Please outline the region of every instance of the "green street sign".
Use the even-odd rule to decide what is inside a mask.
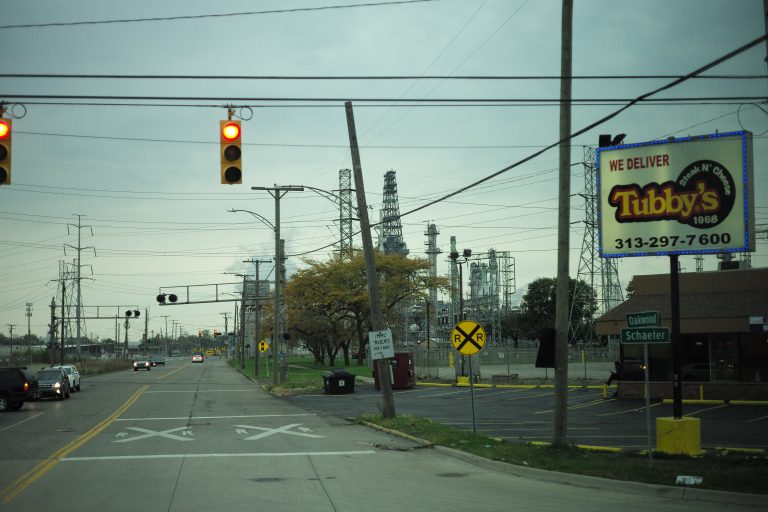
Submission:
[[[665,327],[647,327],[643,328],[621,328],[621,344],[663,343],[669,343],[670,341],[669,329]]]
[[[626,320],[628,327],[651,327],[660,325],[659,313],[655,311],[631,313],[626,314]]]

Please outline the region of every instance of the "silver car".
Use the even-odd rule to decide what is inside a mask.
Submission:
[[[54,366],[51,368],[60,368],[64,370],[67,374],[69,378],[70,382],[70,386],[73,391],[81,391],[81,377],[79,372],[74,365],[60,365],[58,366]]]

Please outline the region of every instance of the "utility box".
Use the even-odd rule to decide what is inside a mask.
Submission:
[[[325,394],[337,394],[354,393],[354,384],[356,376],[342,369],[335,369],[331,371],[323,373],[324,390]]]
[[[393,389],[409,389],[414,387],[416,381],[415,374],[414,357],[412,352],[396,352],[393,358],[389,360],[389,367],[391,380]],[[373,372],[375,387],[378,391],[380,388],[380,383],[376,365],[374,365]]]

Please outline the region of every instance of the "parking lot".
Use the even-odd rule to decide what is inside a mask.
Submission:
[[[655,448],[655,418],[673,416],[672,404],[654,401],[647,410],[644,400],[620,399],[604,396],[602,388],[569,388],[567,429],[569,442],[582,445],[611,447],[630,450],[641,450],[647,448],[646,410],[651,414],[651,445]],[[514,441],[552,441],[554,406],[554,390],[550,387],[475,387],[475,429],[484,435]],[[706,450],[718,448],[768,450],[768,440],[765,434],[768,423],[768,405],[734,405],[722,403],[685,403],[682,415],[701,419],[701,445]],[[472,404],[469,387],[419,385],[411,389],[393,391],[397,414],[413,414],[454,427],[472,431]],[[347,417],[380,413],[381,393],[371,384],[357,381],[354,393],[337,395],[321,394],[304,395],[287,398],[291,402],[318,412]]]

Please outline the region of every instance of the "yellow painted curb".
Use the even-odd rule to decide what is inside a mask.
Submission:
[[[703,405],[723,405],[728,402],[725,400],[703,400],[689,399],[685,399],[681,401],[684,404],[694,405],[698,404]],[[664,399],[663,402],[665,404],[673,404],[673,399]]]
[[[768,405],[768,401],[754,400],[732,400],[728,402],[733,405]]]
[[[575,445],[577,448],[587,450],[589,451],[602,452],[618,453],[622,451],[620,448],[612,447],[601,446],[591,445]]]
[[[422,382],[417,382],[416,385],[419,386],[424,386],[445,387],[452,387],[453,385],[454,384],[446,383],[442,383]]]

